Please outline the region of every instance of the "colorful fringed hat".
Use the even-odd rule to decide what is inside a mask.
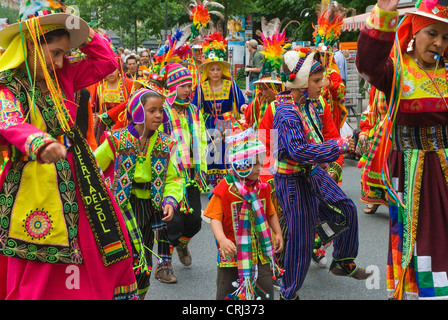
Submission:
[[[7,48],[9,44],[18,33],[28,31],[27,22],[34,18],[37,18],[37,24],[41,27],[46,26],[41,30],[41,34],[58,29],[64,29],[68,31],[70,35],[70,49],[76,48],[86,41],[90,32],[90,27],[84,20],[77,16],[62,11],[61,4],[56,0],[20,0],[19,18],[19,22],[7,26],[0,31],[0,47]]]
[[[240,133],[230,136],[226,138],[226,142],[228,149],[228,160],[232,169],[242,178],[246,178],[252,172],[255,158],[255,156],[260,155],[264,155],[266,152],[266,147],[259,141],[254,132],[252,128],[250,128]]]
[[[223,65],[225,68],[230,69],[231,65],[227,60],[226,48],[227,42],[224,38],[220,32],[214,32],[206,37],[205,40],[202,44],[203,51],[204,55],[204,61],[199,68],[204,68],[204,66],[208,64],[217,62]]]

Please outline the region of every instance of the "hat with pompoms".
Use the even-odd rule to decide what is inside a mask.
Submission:
[[[300,88],[301,89],[308,88],[308,82],[310,73],[314,65],[321,62],[315,61],[315,51],[307,47],[305,47],[298,50],[291,50],[285,53],[283,57],[282,74],[282,80],[284,81],[287,88],[294,89]]]

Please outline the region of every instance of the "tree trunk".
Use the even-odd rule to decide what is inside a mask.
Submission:
[[[137,18],[134,18],[134,46],[136,53],[137,51],[137,44],[138,40],[137,27]]]

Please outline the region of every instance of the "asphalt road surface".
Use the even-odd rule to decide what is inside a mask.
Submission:
[[[308,272],[307,277],[299,293],[300,300],[387,300],[386,289],[386,263],[388,239],[388,210],[382,205],[374,215],[368,215],[363,212],[365,205],[360,200],[360,176],[361,170],[356,167],[357,162],[347,158],[344,163],[342,190],[354,201],[358,209],[359,227],[359,253],[356,261],[359,266],[368,267],[375,272],[375,276],[365,281],[358,281],[350,278],[334,276],[327,271],[331,261],[331,246],[327,251],[326,256],[328,260],[327,269],[312,263]],[[177,284],[164,284],[152,277],[149,291],[146,297],[147,300],[215,300],[216,262],[216,250],[215,241],[209,223],[203,221],[202,230],[191,240],[190,249],[192,256],[192,266],[184,267],[179,261],[176,250],[173,255],[173,265],[175,274],[179,280]],[[203,193],[203,210],[207,203],[207,196]],[[279,293],[275,290],[275,300]]]

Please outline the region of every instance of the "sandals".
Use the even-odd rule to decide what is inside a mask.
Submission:
[[[378,204],[368,204],[364,210],[364,213],[368,214],[372,214],[376,213],[376,212],[380,205]]]

